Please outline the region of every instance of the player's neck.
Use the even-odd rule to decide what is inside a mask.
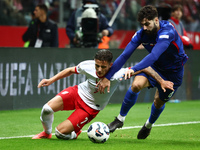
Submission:
[[[47,18],[47,16],[46,15],[42,15],[39,19],[42,23],[46,22]]]

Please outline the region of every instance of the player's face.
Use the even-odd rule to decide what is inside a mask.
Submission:
[[[157,18],[153,19],[154,20],[149,20],[145,18],[144,18],[142,22],[141,21],[141,25],[143,28],[145,33],[149,35],[155,35],[157,33],[158,29],[157,25],[158,23],[156,22],[158,22]]]
[[[41,9],[40,11],[39,7],[35,7],[34,13],[35,17],[35,18],[39,18],[41,15]]]
[[[96,73],[98,76],[99,77],[104,77],[109,70],[111,66],[111,64],[106,61],[95,60],[95,65]]]

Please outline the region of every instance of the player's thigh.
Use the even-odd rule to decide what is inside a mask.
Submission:
[[[91,121],[94,117],[92,116],[84,110],[82,109],[76,109],[68,118],[72,124],[74,128],[74,130],[76,133],[80,131],[83,127],[83,126]]]
[[[150,84],[148,80],[145,76],[139,75],[137,77],[136,75],[132,83],[132,88],[131,86],[132,90],[134,89],[135,90],[141,91],[140,90],[149,86],[150,86]]]
[[[63,102],[62,97],[61,97],[57,95],[58,96],[56,96],[50,100],[47,104],[51,107],[54,112],[56,112],[60,110],[63,110]]]

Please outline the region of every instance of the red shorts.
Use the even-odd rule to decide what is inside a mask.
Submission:
[[[80,97],[78,94],[78,86],[76,85],[72,87],[69,87],[65,89],[59,93],[57,95],[61,96],[63,100],[63,104],[64,106],[63,110],[75,110],[68,118],[68,120],[70,120],[74,127],[74,129],[76,133],[80,131],[85,124],[89,123],[92,119],[96,117],[96,116],[99,112],[99,110],[97,110],[93,109],[86,104],[85,103]]]

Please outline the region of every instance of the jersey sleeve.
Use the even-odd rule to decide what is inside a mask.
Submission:
[[[110,80],[119,80],[122,76],[123,74],[124,76],[125,72],[130,68],[122,68],[114,74]]]
[[[137,33],[139,33],[139,31],[135,33],[131,40],[126,47],[122,53],[114,62],[111,68],[108,73],[107,73],[105,77],[110,80],[113,75],[121,68],[122,68],[122,67],[126,62],[135,50],[141,43],[140,41],[141,37],[141,35]]]
[[[91,67],[92,64],[94,64],[94,61],[92,60],[89,60],[81,62],[76,66],[75,71],[76,69],[76,73],[81,74],[85,74],[86,70]]]
[[[162,31],[158,36],[157,42],[153,49],[152,49],[151,53],[150,53],[145,57],[136,65],[131,68],[132,69],[136,72],[137,71],[141,70],[147,67],[152,65],[157,59],[158,61],[158,59],[162,53],[164,53],[170,44],[175,38],[174,31],[172,29],[169,31]]]

